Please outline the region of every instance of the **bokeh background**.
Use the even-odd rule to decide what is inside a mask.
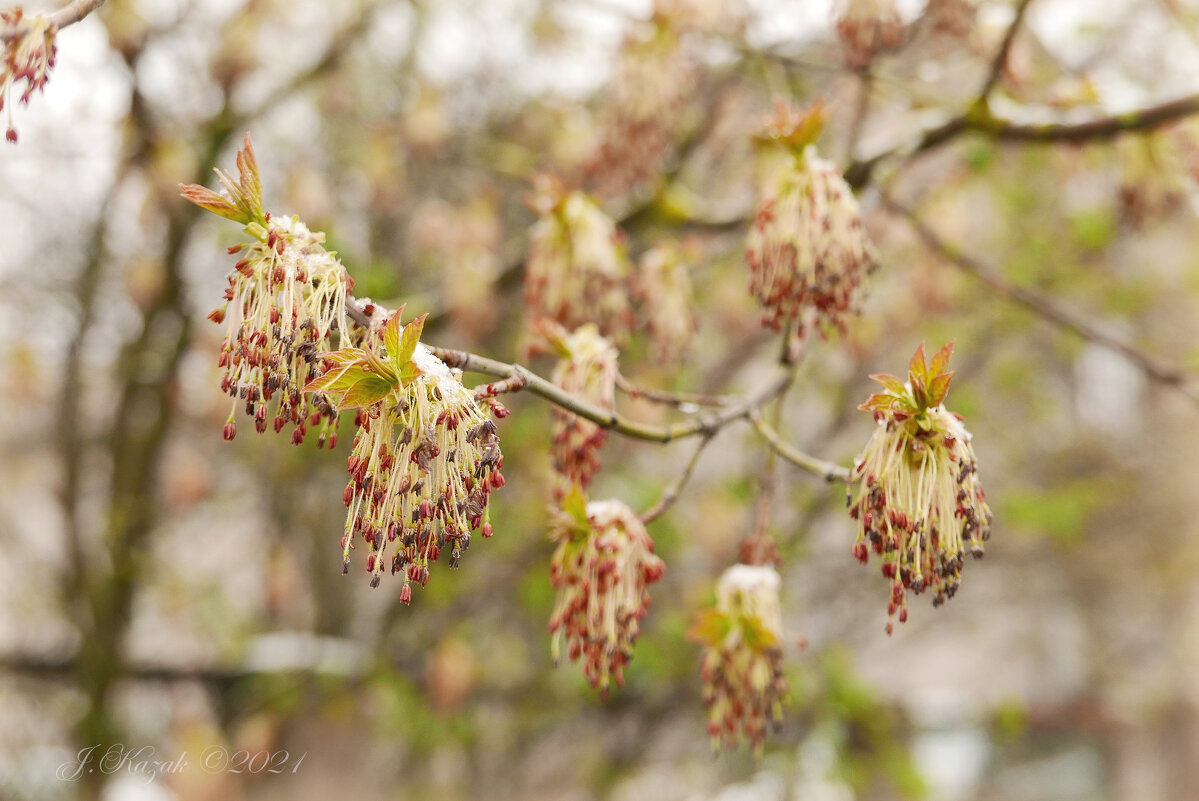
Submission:
[[[845,4],[772,0],[658,2],[676,13],[677,43],[664,57],[636,61],[653,28],[651,3],[635,0],[371,0],[110,0],[98,13],[60,33],[58,63],[46,92],[15,112],[21,140],[0,155],[0,799],[657,799],[1192,800],[1199,776],[1199,523],[1194,513],[1199,413],[1188,369],[1199,372],[1199,244],[1196,214],[1199,126],[1182,116],[1159,128],[1035,144],[969,131],[908,158],[923,133],[966,109],[992,74],[991,108],[1018,122],[1086,122],[1199,92],[1199,4],[1192,0],[1032,0],[1000,70],[993,63],[1018,10],[1007,0],[898,1],[899,38],[856,70],[834,28]],[[551,666],[548,636],[548,406],[517,395],[501,428],[509,484],[493,500],[496,534],[402,607],[397,583],[340,575],[344,456],[248,432],[225,444],[216,355],[222,331],[204,319],[221,294],[238,230],[183,203],[178,182],[211,182],[248,129],[256,141],[269,207],[325,232],[366,295],[433,315],[425,339],[511,361],[522,337],[519,290],[531,170],[550,168],[601,189],[635,256],[664,239],[686,243],[700,325],[680,365],[657,361],[640,335],[621,356],[624,373],[645,386],[704,392],[745,391],[771,373],[778,343],[760,328],[741,254],[759,179],[751,137],[779,97],[799,106],[821,96],[833,110],[820,150],[843,167],[892,149],[860,190],[864,213],[883,258],[864,311],[846,335],[813,344],[781,418],[786,439],[847,465],[870,434],[868,373],[901,371],[916,343],[958,342],[951,407],[967,415],[996,521],[986,560],[967,566],[962,592],[939,610],[918,599],[908,623],[885,637],[886,582],[853,561],[841,490],[780,464],[770,526],[785,555],[783,595],[792,696],[784,725],[759,762],[743,749],[712,757],[699,698],[698,651],[684,633],[753,524],[765,452],[748,425],[725,428],[676,505],[650,529],[667,564],[624,687],[600,703],[573,665]],[[648,507],[683,468],[692,444],[648,445],[610,439],[594,494]],[[150,778],[128,769],[61,780],[57,767],[99,741],[191,759],[190,769]],[[210,747],[290,755],[283,773],[200,771],[198,756]],[[615,104],[671,95],[652,117],[656,137],[612,138]],[[628,415],[657,422],[687,414],[624,398]],[[618,158],[646,160],[636,180],[612,187]],[[914,214],[947,245],[938,253],[891,202]],[[629,150],[595,169],[604,137]]]

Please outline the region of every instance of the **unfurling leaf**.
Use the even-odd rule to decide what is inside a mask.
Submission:
[[[922,382],[927,380],[928,369],[926,363],[924,347],[923,341],[918,347],[911,358],[909,365],[909,379],[913,385],[913,390],[915,386],[915,379],[919,378]]]
[[[934,354],[929,364],[927,372],[927,376],[938,376],[946,372],[954,347],[955,343],[950,341]]]
[[[364,407],[368,406],[386,397],[395,387],[383,377],[373,373],[364,373],[349,389],[344,392],[336,405],[339,410]]]
[[[209,211],[241,224],[248,224],[249,219],[242,211],[221,195],[205,187],[195,184],[179,184],[180,194],[187,200]]]
[[[882,373],[878,374],[872,374],[868,377],[881,384],[892,394],[901,397],[907,394],[907,388],[903,380],[896,376],[889,374]]]
[[[938,375],[930,382],[929,389],[929,406],[938,406],[943,402],[947,394],[954,371],[948,371]]]

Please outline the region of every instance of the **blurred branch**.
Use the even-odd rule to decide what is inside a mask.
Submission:
[[[664,443],[696,435],[710,436],[732,421],[749,416],[754,410],[783,393],[793,383],[794,375],[792,370],[782,371],[768,383],[723,409],[685,422],[662,426],[653,426],[630,420],[613,410],[603,408],[574,396],[521,365],[506,363],[463,351],[431,347],[433,353],[451,367],[501,378],[523,375],[527,382],[525,390],[604,428],[634,439]]]
[[[1039,123],[1021,123],[994,114],[986,104],[977,104],[961,115],[926,131],[908,153],[909,158],[931,151],[967,132],[981,133],[996,141],[1051,143],[1056,142],[1079,142],[1107,139],[1124,132],[1148,132],[1164,124],[1199,112],[1199,92],[1134,111],[1116,114],[1078,123],[1057,122]],[[845,178],[850,185],[859,189],[868,183],[879,163],[901,152],[902,147],[894,147],[862,161],[854,162],[845,170]]]
[[[850,470],[838,464],[811,456],[784,442],[775,430],[762,420],[759,412],[755,409],[747,415],[755,429],[775,453],[792,464],[819,476],[828,482],[838,481],[849,482],[851,477]]]
[[[693,452],[679,477],[665,490],[663,494],[655,504],[641,514],[641,520],[647,524],[656,519],[676,503],[683,489],[693,473],[699,461],[701,455],[713,438],[714,434],[705,434]]]
[[[1199,388],[1194,377],[1127,342],[1106,332],[1083,316],[1062,307],[1053,298],[1029,288],[1020,286],[1009,281],[994,269],[976,259],[965,254],[939,236],[910,209],[884,194],[883,201],[886,207],[905,218],[926,246],[966,273],[970,274],[995,291],[1052,323],[1085,339],[1122,355],[1151,379],[1175,389],[1199,405]]]
[[[636,384],[618,372],[616,380],[616,387],[633,399],[642,399],[652,402],[676,407],[683,411],[689,411],[684,407],[711,406],[725,406],[735,402],[736,398],[728,396],[678,392],[670,392],[646,387]]]
[[[1014,17],[1007,29],[998,51],[993,60],[991,68],[978,95],[980,101],[985,102],[997,84],[1005,69],[1011,49],[1017,34],[1020,29],[1031,0],[1019,0],[1016,7]]]
[[[49,20],[58,30],[79,22],[102,5],[107,0],[75,0],[56,11],[46,15]],[[23,34],[28,28],[27,24],[23,22],[16,25],[0,27],[0,41],[7,42]]]

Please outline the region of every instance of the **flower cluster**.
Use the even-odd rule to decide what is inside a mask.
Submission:
[[[857,201],[834,164],[818,157],[810,142],[819,132],[822,114],[819,107],[804,115],[793,115],[780,106],[778,118],[769,127],[767,137],[788,149],[787,158],[774,173],[759,202],[747,241],[746,260],[751,276],[750,290],[766,310],[762,323],[779,330],[785,322],[799,317],[802,310],[812,309],[820,320],[840,330],[845,326],[844,316],[857,311],[863,291],[864,278],[878,266],[877,254],[863,226]]]
[[[230,248],[230,254],[242,254],[229,275],[223,304],[209,313],[209,320],[229,324],[218,362],[224,369],[221,388],[235,400],[223,432],[227,440],[236,434],[235,411],[240,402],[260,433],[266,430],[269,419],[276,433],[289,424],[293,426],[292,442],[301,444],[311,425],[319,431],[319,443],[335,444],[336,409],[321,395],[304,392],[305,385],[321,372],[319,354],[332,350],[335,332],[340,346],[348,343],[349,335],[344,304],[353,282],[336,257],[323,248],[324,234],[309,231],[299,219],[274,219],[263,210],[260,180],[255,156],[248,134],[237,158],[239,180],[218,169],[217,174],[229,195],[228,199],[197,184],[180,187],[184,197],[200,206],[243,225],[255,242]]]
[[[1135,230],[1144,230],[1154,223],[1165,219],[1185,203],[1190,191],[1190,182],[1182,147],[1184,140],[1181,136],[1124,136],[1115,143],[1120,169],[1118,197],[1119,218]]]
[[[653,347],[655,358],[663,362],[674,362],[682,356],[698,325],[692,307],[692,286],[683,249],[674,241],[665,241],[646,251],[641,259],[636,284],[636,294],[645,311],[647,328]]]
[[[545,322],[540,329],[560,357],[552,375],[553,382],[570,394],[606,409],[614,409],[617,368],[617,351],[609,340],[600,335],[595,325],[587,324],[570,333],[555,324]],[[556,406],[551,409],[551,458],[554,469],[563,480],[555,488],[555,496],[561,499],[572,486],[586,488],[599,468],[599,452],[606,440],[607,430],[565,409]]]
[[[488,504],[491,491],[504,485],[497,429],[484,407],[447,366],[419,342],[424,315],[401,328],[397,311],[383,328],[381,340],[373,340],[364,348],[346,348],[324,355],[326,371],[307,385],[306,391],[325,393],[340,409],[358,408],[358,429],[348,464],[350,479],[342,498],[348,509],[343,542],[343,569],[348,572],[350,552],[360,535],[367,547],[366,571],[371,574],[371,586],[377,586],[384,569],[405,574],[400,600],[411,602],[411,583],[428,584],[429,566],[445,549],[451,567],[456,567],[476,528],[485,538],[492,536]]]
[[[871,550],[882,558],[882,572],[892,585],[887,614],[903,623],[907,620],[906,593],[932,592],[935,607],[957,592],[966,551],[977,558],[983,556],[983,542],[989,538],[992,515],[979,480],[970,435],[959,416],[946,410],[943,404],[953,373],[947,370],[953,343],[941,348],[927,364],[922,344],[912,356],[907,383],[894,375],[872,375],[886,390],[871,396],[860,408],[872,411],[878,424],[862,455],[856,460],[854,474],[859,481],[856,499],[852,499],[849,515],[861,524],[852,554],[866,564]]]
[[[55,62],[57,27],[46,17],[40,14],[25,19],[21,8],[0,10],[0,28],[8,28],[16,34],[4,42],[4,50],[0,67],[0,111],[8,109],[6,140],[15,144],[19,138],[12,117],[14,83],[25,82],[17,101],[27,105],[34,91],[43,91]]]
[[[718,584],[716,606],[702,612],[690,635],[704,646],[701,669],[704,686],[704,702],[709,711],[708,730],[715,750],[723,744],[733,745],[742,737],[747,738],[757,753],[762,751],[769,721],[777,726],[782,716],[782,702],[789,689],[782,672],[782,626],[779,599],[780,577],[773,567],[739,564],[725,570]]]
[[[558,594],[549,624],[554,660],[558,661],[563,637],[567,640],[569,658],[573,661],[583,660],[583,672],[591,686],[606,695],[613,680],[619,687],[624,685],[624,668],[631,660],[633,647],[651,600],[646,588],[661,578],[666,564],[654,553],[654,544],[640,518],[626,505],[616,500],[584,502],[582,494],[576,488],[553,519],[550,537],[557,546],[551,563],[551,582]]]
[[[697,61],[685,50],[679,32],[664,13],[656,13],[653,22],[630,33],[623,46],[611,88],[600,116],[598,142],[585,167],[588,176],[595,182],[598,193],[603,196],[622,196],[657,175],[673,148],[679,123],[698,78]]]
[[[846,65],[853,69],[863,69],[870,65],[877,54],[897,47],[903,42],[904,28],[895,0],[840,0],[835,27],[843,48]]]
[[[604,334],[620,339],[631,329],[633,320],[626,289],[629,266],[621,236],[612,220],[586,195],[580,192],[566,192],[559,182],[545,175],[538,177],[532,205],[540,217],[531,230],[524,282],[524,302],[527,320],[534,326],[547,318],[571,330],[587,322],[595,323]]]
[[[929,0],[924,9],[922,25],[927,25],[932,34],[957,39],[966,37],[974,26],[978,9],[968,0]]]

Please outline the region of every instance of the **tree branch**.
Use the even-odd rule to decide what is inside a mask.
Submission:
[[[1006,65],[1013,44],[1021,25],[1031,0],[1020,0],[1016,8],[1014,18],[1008,27],[999,49],[996,54],[987,77],[979,93],[979,100],[985,102],[998,82]]]
[[[886,207],[905,218],[922,241],[928,248],[1008,299],[1028,309],[1044,319],[1087,340],[1120,354],[1153,380],[1175,389],[1199,405],[1199,388],[1194,377],[1127,342],[1106,332],[1081,315],[1063,308],[1053,299],[1032,289],[1012,283],[992,268],[965,254],[939,236],[910,209],[884,194],[883,202]]]
[[[79,22],[102,5],[107,0],[75,0],[54,12],[47,15],[51,23],[59,30]],[[27,24],[23,22],[13,26],[6,26],[0,29],[0,41],[7,42],[25,33],[28,29]]]
[[[786,370],[758,389],[725,408],[684,422],[661,426],[653,426],[633,421],[613,410],[605,409],[576,397],[521,365],[506,363],[463,351],[431,347],[431,351],[449,366],[467,371],[503,378],[521,375],[528,381],[525,390],[604,428],[634,439],[663,443],[696,435],[710,436],[732,421],[748,417],[753,411],[782,393],[793,381],[793,371]]]
[[[665,490],[663,494],[655,504],[641,514],[641,520],[647,524],[658,518],[676,503],[683,489],[695,470],[701,455],[713,438],[714,434],[705,434],[696,447],[679,477]]]
[[[696,411],[693,407],[710,406],[726,406],[736,401],[735,397],[716,395],[664,391],[638,385],[632,382],[618,371],[616,379],[616,387],[633,399],[641,399],[678,408],[682,411]]]
[[[780,438],[776,431],[764,422],[756,409],[749,413],[748,418],[755,429],[775,454],[792,464],[819,476],[829,483],[836,481],[849,482],[851,477],[850,470],[838,464],[809,455],[786,443]]]

